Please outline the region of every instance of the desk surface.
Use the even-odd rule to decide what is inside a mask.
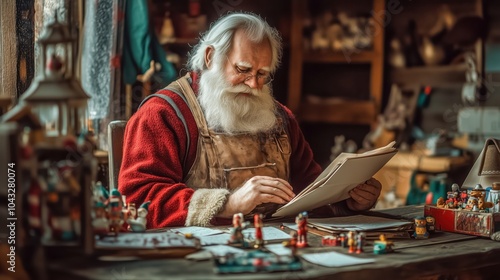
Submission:
[[[206,280],[215,279],[382,279],[413,279],[421,277],[440,275],[458,275],[467,271],[480,269],[486,275],[477,275],[482,279],[490,279],[494,270],[494,266],[498,267],[500,263],[500,242],[496,242],[489,239],[451,233],[437,233],[428,239],[420,240],[395,240],[395,252],[390,254],[378,255],[368,252],[356,256],[376,259],[374,263],[338,268],[331,268],[314,265],[303,260],[304,270],[299,272],[287,272],[220,275],[213,273],[213,261],[191,261],[184,259],[160,259],[123,262],[107,262],[66,258],[65,260],[51,264],[51,271],[57,271],[56,275],[65,279],[202,279]],[[406,217],[414,217],[423,214],[423,207],[411,206],[387,210],[378,212],[400,215]],[[302,250],[316,252],[330,250],[347,253],[346,249],[335,247],[315,247]],[[318,245],[321,240],[319,236],[309,234],[312,245]]]

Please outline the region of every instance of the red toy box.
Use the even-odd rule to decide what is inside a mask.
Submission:
[[[424,210],[424,216],[433,216],[435,219],[435,229],[439,231],[443,231],[467,234],[486,237],[490,237],[493,232],[500,231],[500,213],[485,213],[468,211],[464,210],[439,208],[431,205],[425,205]]]

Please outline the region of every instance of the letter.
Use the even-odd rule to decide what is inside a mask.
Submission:
[[[387,11],[383,10],[382,10],[377,12],[373,11],[371,13],[374,19],[380,26],[385,27],[388,25],[392,18],[390,14]]]
[[[398,13],[402,12],[403,8],[404,7],[400,6],[400,1],[396,0],[389,0],[389,2],[387,4],[387,10],[392,14],[400,14]]]
[[[8,268],[9,271],[14,272],[15,272],[15,266],[12,266]]]
[[[217,0],[212,3],[214,4],[212,4],[218,15],[221,15],[225,13],[230,10],[231,10],[231,7],[227,4],[222,2],[222,1]]]

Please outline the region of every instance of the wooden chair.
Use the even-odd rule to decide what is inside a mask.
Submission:
[[[117,120],[111,121],[108,125],[108,145],[109,149],[108,153],[109,175],[109,190],[116,189],[118,188],[118,178],[122,160],[123,147],[125,127],[126,127],[127,121],[123,120]]]

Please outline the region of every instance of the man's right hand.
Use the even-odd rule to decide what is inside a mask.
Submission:
[[[291,200],[295,195],[293,192],[292,186],[286,181],[282,179],[266,176],[254,176],[228,197],[224,210],[217,215],[221,217],[231,218],[233,214],[238,213],[248,214],[257,206],[264,203],[268,203],[285,204]]]

